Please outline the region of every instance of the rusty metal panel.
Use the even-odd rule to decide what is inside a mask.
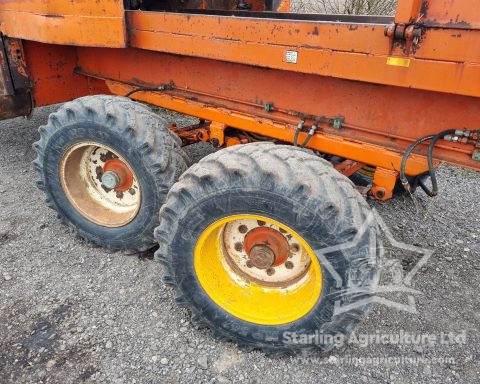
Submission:
[[[30,82],[24,57],[22,46],[20,40],[7,38],[0,35],[0,119],[4,119],[24,115],[29,115],[32,109],[32,102],[30,94]]]
[[[9,70],[13,85],[15,90],[22,90],[30,88],[30,81],[27,64],[25,59],[25,55],[22,43],[20,39],[7,38],[3,37],[3,43],[6,54],[6,58],[8,61]]]
[[[13,96],[8,95],[4,96],[0,96],[0,120],[11,118],[19,116],[27,116],[31,113],[32,107],[30,93],[20,93]]]
[[[480,29],[480,9],[478,6],[478,0],[398,0],[395,19],[395,23],[413,23],[429,27],[437,27],[449,29]]]
[[[435,27],[461,29],[480,29],[480,9],[478,0],[424,0],[420,12],[420,17],[419,21],[422,25]]]
[[[4,47],[3,40],[0,35],[0,96],[12,95],[14,94],[14,90],[12,81],[9,70],[8,60],[6,56],[5,48]]]

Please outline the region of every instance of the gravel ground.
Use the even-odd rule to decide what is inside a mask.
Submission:
[[[45,206],[43,194],[35,188],[35,176],[31,165],[34,155],[31,145],[37,138],[37,127],[46,121],[50,108],[36,110],[30,120],[21,118],[0,122],[0,383],[70,383],[93,382],[117,383],[206,382],[287,383],[291,382],[368,383],[477,382],[480,375],[480,317],[478,292],[480,261],[480,213],[477,203],[480,190],[480,173],[444,166],[439,172],[441,196],[429,200],[418,191],[416,208],[408,196],[400,196],[386,203],[372,202],[398,240],[434,249],[433,255],[412,281],[412,287],[422,292],[414,295],[417,312],[412,314],[377,303],[356,334],[401,333],[436,335],[437,341],[428,345],[370,343],[366,347],[353,342],[327,355],[316,354],[308,358],[271,358],[258,351],[244,352],[232,344],[214,340],[209,330],[196,328],[190,321],[188,313],[175,305],[172,290],[162,283],[162,267],[151,259],[152,254],[141,257],[108,252],[100,248],[92,248],[73,235],[56,218],[56,214]],[[400,260],[404,270],[411,269],[421,256],[394,248],[386,242],[386,256]],[[206,145],[194,145],[186,149],[195,161],[212,150]],[[440,342],[441,332],[454,332],[460,335],[455,342]],[[181,117],[168,113],[167,119],[183,122]],[[389,362],[377,359],[393,357]]]

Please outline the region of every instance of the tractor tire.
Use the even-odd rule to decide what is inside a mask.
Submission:
[[[188,167],[188,158],[181,148],[181,140],[168,130],[166,122],[144,105],[122,97],[101,95],[83,97],[65,104],[56,112],[50,115],[47,124],[39,128],[41,139],[33,144],[38,156],[33,163],[39,177],[37,186],[45,192],[47,205],[58,212],[58,217],[81,237],[94,244],[112,249],[133,252],[146,251],[155,245],[153,230],[158,224],[158,212],[170,188]]]
[[[171,189],[160,212],[160,224],[154,233],[159,245],[155,258],[166,266],[164,281],[175,288],[177,303],[192,310],[194,322],[211,328],[218,338],[232,341],[248,349],[260,349],[269,354],[298,354],[318,349],[327,351],[338,345],[338,337],[346,337],[357,325],[369,307],[369,302],[379,281],[381,244],[370,208],[348,179],[339,173],[326,161],[299,148],[269,143],[254,143],[227,148],[209,155],[190,168]],[[328,336],[337,336],[334,343]]]

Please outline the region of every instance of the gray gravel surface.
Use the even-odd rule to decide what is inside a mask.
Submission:
[[[386,203],[372,202],[398,240],[434,249],[433,255],[412,281],[412,287],[421,292],[413,295],[417,313],[408,313],[380,304],[374,306],[356,334],[394,333],[405,332],[441,336],[441,332],[461,334],[454,343],[436,342],[429,345],[393,344],[370,344],[365,347],[352,342],[328,355],[315,354],[307,358],[271,358],[258,351],[244,352],[231,343],[215,341],[209,330],[196,328],[190,321],[188,313],[176,306],[171,289],[162,283],[162,267],[151,259],[151,255],[131,256],[91,247],[76,237],[56,219],[56,214],[45,206],[43,194],[35,188],[35,175],[31,166],[34,155],[31,145],[37,138],[37,127],[45,122],[51,108],[37,109],[30,120],[21,118],[0,122],[0,383],[75,383],[88,382],[117,383],[237,382],[256,383],[414,383],[427,382],[450,383],[479,383],[480,299],[478,293],[480,266],[480,211],[477,204],[480,191],[480,174],[444,165],[439,172],[441,196],[430,200],[417,191],[417,207],[408,196],[399,196]],[[386,242],[386,257],[399,259],[405,272],[411,269],[421,257],[417,254],[399,250]],[[195,145],[186,148],[192,159],[197,160],[212,150],[208,145]],[[189,122],[183,117],[168,112],[167,118],[180,124]],[[388,362],[374,360],[387,357],[397,358]]]

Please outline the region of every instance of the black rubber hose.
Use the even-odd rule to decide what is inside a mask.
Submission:
[[[433,197],[438,194],[438,185],[435,170],[433,164],[433,150],[437,142],[442,138],[449,134],[456,134],[456,129],[449,129],[434,135],[428,135],[417,140],[408,147],[402,159],[400,171],[400,179],[403,186],[407,192],[410,192],[410,185],[405,175],[405,171],[406,163],[412,152],[418,145],[426,141],[431,140],[427,153],[428,171],[431,181],[432,189],[429,189],[424,182],[424,178],[419,178],[418,183],[428,196]]]
[[[412,152],[418,145],[426,141],[433,139],[436,135],[428,135],[417,140],[408,147],[402,159],[400,170],[400,180],[403,186],[407,192],[410,192],[410,186],[409,182],[406,177],[405,173],[406,163]]]
[[[428,149],[427,158],[429,170],[430,180],[431,178],[432,188],[430,192],[423,183],[423,181],[421,181],[420,185],[425,192],[431,197],[437,196],[438,192],[438,186],[435,171],[433,165],[433,151],[436,144],[438,140],[450,134],[455,134],[457,130],[453,129],[448,129],[450,130],[445,130],[437,134],[431,141]]]
[[[162,87],[143,87],[137,88],[128,92],[128,93],[123,96],[125,97],[129,97],[133,94],[137,92],[148,91],[160,91],[164,90],[164,89],[163,85]]]
[[[417,185],[419,185],[426,194],[431,197],[434,197],[432,190],[429,189],[426,185],[424,181],[429,174],[425,175],[418,176]]]

